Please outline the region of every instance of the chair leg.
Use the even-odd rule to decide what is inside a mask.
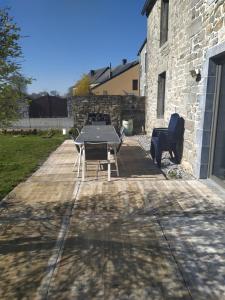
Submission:
[[[111,170],[110,157],[110,152],[109,150],[107,155],[108,157],[107,163],[108,161],[108,181],[110,181],[111,177]]]
[[[108,162],[108,181],[112,180],[111,179],[111,165],[109,160]]]
[[[82,161],[82,181],[86,180],[85,179],[85,171],[86,167],[85,164],[86,166],[85,159],[85,150],[83,150]]]
[[[120,176],[119,171],[118,162],[117,155],[116,146],[113,147],[114,154],[113,154],[115,162],[116,168],[116,172],[118,178]]]
[[[176,164],[180,164],[180,161],[177,149],[176,150],[176,146],[173,150],[174,154],[174,156]]]
[[[82,148],[80,148],[80,151],[78,157],[78,165],[77,178],[79,178],[80,170],[81,161],[82,153]]]
[[[171,159],[173,159],[173,153],[170,149],[169,152]]]
[[[120,176],[118,164],[117,156],[115,153],[115,158],[116,172],[118,178]]]
[[[153,143],[151,141],[150,153],[154,163],[155,160],[155,148]]]
[[[161,164],[162,152],[161,151],[157,151],[156,160],[158,167],[161,168]]]
[[[79,155],[81,154],[78,154],[76,158],[76,160],[74,164],[73,171],[77,170],[76,169],[76,166],[79,160]]]
[[[98,174],[96,174],[97,176],[96,176],[98,180],[98,175],[99,171],[101,171],[101,162],[99,160],[98,165],[96,173]]]

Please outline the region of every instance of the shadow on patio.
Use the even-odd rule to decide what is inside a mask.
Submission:
[[[201,197],[199,193],[192,196],[186,189],[186,193],[174,190],[168,193],[166,199],[159,188],[147,188],[148,182],[137,183],[132,182],[133,189],[130,185],[119,186],[117,182],[110,184],[97,184],[90,193],[90,185],[82,187],[81,195],[77,201],[71,221],[70,229],[67,235],[64,250],[50,287],[49,298],[76,299],[192,299],[221,299],[225,294],[224,278],[225,274],[224,266],[225,252],[224,232],[225,223],[221,218],[221,211],[209,203],[201,209],[197,204]],[[193,206],[183,209],[181,203],[191,201]],[[213,214],[214,223],[208,221],[209,214]],[[184,215],[187,219],[183,225]],[[214,239],[218,233],[220,238]],[[198,230],[202,225],[203,231]],[[145,187],[145,194],[141,193]]]
[[[118,155],[118,161],[120,177],[117,177],[115,172],[116,168],[112,162],[112,170],[114,170],[111,175],[113,180],[130,179],[143,180],[147,179],[152,180],[165,180],[164,176],[160,169],[155,165],[150,157],[140,146],[137,141],[131,138],[127,137],[124,142]],[[96,171],[98,166],[98,162],[93,162],[89,163],[88,162],[88,166],[86,176],[86,181],[93,180],[97,180],[97,175]],[[105,164],[104,171],[100,171],[98,175],[98,180],[107,180],[107,167]]]

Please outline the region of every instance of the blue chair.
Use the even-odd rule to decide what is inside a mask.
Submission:
[[[151,141],[151,145],[150,152],[153,160],[154,162],[156,158],[157,165],[161,168],[161,163],[162,153],[167,150],[170,154],[172,160],[173,158],[178,165],[181,162],[183,145],[184,127],[184,119],[181,117],[176,113],[175,113],[171,115],[171,116],[168,128],[154,128],[153,131]]]

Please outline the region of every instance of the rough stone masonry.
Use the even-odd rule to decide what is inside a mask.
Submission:
[[[69,116],[72,115],[74,119],[74,123],[76,127],[80,129],[84,126],[87,119],[87,115],[92,112],[99,113],[105,113],[110,115],[112,125],[118,128],[122,125],[122,120],[133,119],[134,127],[134,133],[138,133],[142,132],[145,126],[145,97],[141,97],[129,95],[125,96],[102,95],[100,96],[92,95],[90,96],[78,96],[68,99],[68,106]]]
[[[161,0],[157,0],[147,19],[147,51],[148,59],[147,82],[146,121],[146,128],[148,133],[151,133],[153,127],[167,126],[171,114],[176,112],[182,115],[185,120],[185,137],[183,163],[196,177],[201,177],[199,160],[201,160],[203,155],[201,151],[202,143],[202,135],[206,134],[210,135],[210,132],[204,132],[203,127],[204,111],[207,109],[204,102],[208,92],[205,88],[209,77],[208,72],[204,74],[203,69],[207,59],[208,50],[216,46],[225,42],[225,0],[169,0],[169,20],[168,41],[160,48],[160,28]],[[158,120],[156,112],[157,106],[158,82],[158,75],[166,71],[166,86],[165,109],[164,118]],[[191,76],[190,72],[196,69],[200,69],[202,76],[201,80],[197,82],[196,79]],[[216,92],[211,89],[210,94]]]

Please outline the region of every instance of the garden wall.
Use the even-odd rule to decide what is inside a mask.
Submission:
[[[112,125],[118,128],[122,125],[122,120],[133,119],[134,127],[134,133],[140,133],[144,131],[145,125],[145,97],[140,97],[131,95],[121,96],[102,95],[100,96],[90,95],[92,96],[78,96],[72,97],[68,99],[68,113],[69,117],[73,116],[74,120],[74,125],[79,128],[83,127],[86,121],[88,113],[94,112],[97,113],[104,113],[109,114],[111,119]]]

